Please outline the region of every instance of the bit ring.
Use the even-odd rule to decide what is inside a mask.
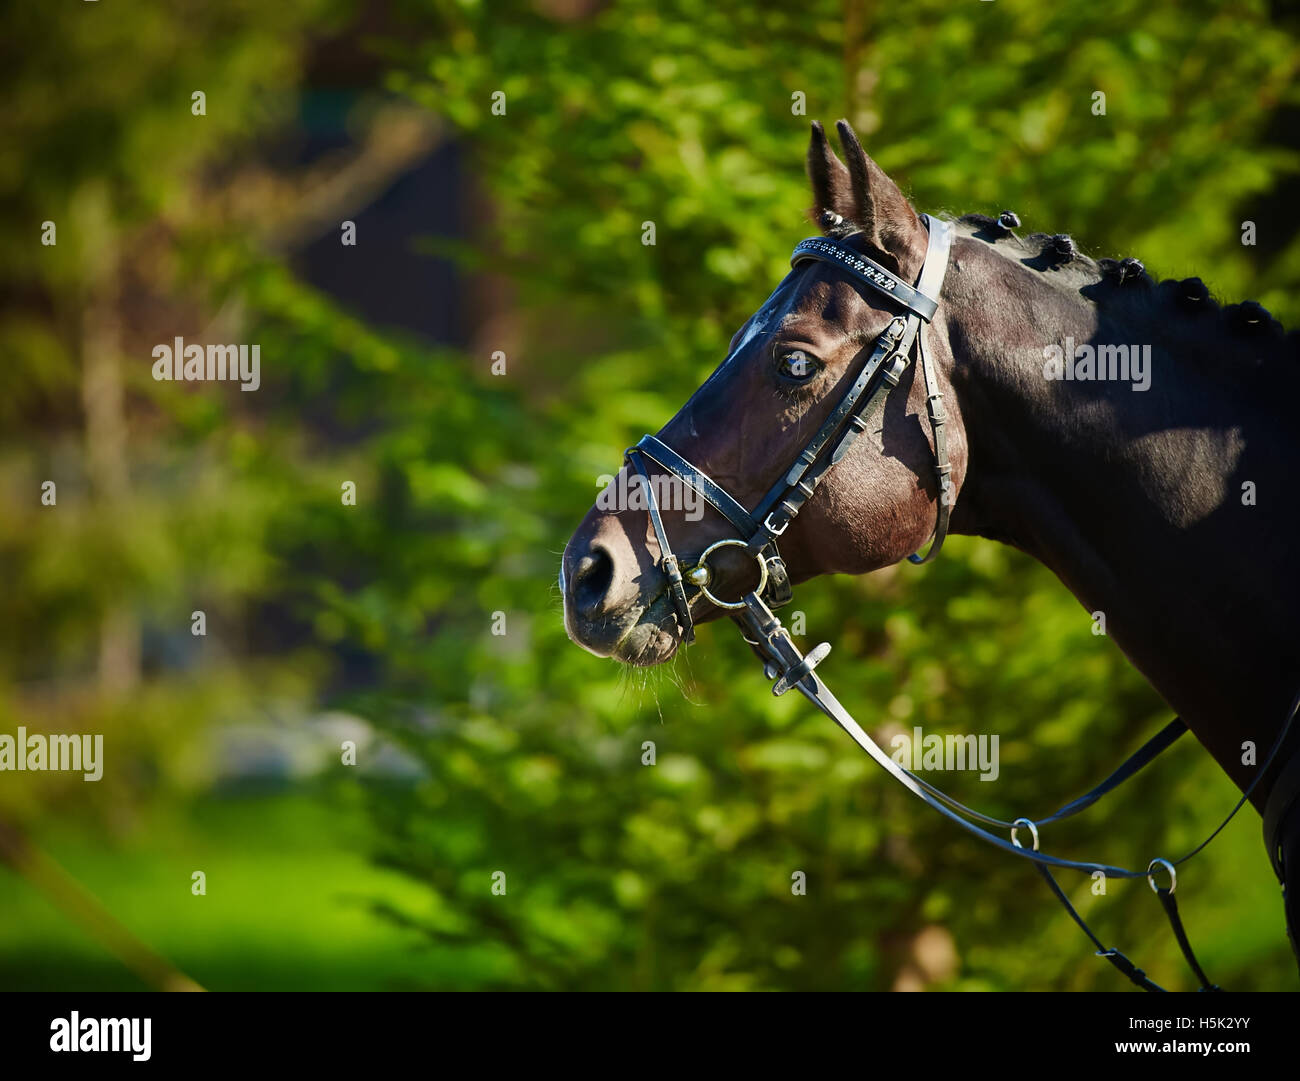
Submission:
[[[734,538],[717,541],[708,547],[701,555],[695,567],[704,567],[712,581],[712,572],[707,563],[709,556],[718,549],[731,546],[749,549],[747,542]],[[744,600],[729,602],[720,599],[711,592],[707,583],[699,586],[701,593],[713,604],[721,609],[736,610],[746,608]],[[761,554],[754,554],[759,568],[759,581],[753,592],[761,596],[768,582],[768,569],[766,561]]]

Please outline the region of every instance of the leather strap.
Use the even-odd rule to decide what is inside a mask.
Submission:
[[[932,317],[938,304],[925,294],[938,295],[945,276],[951,242],[951,230],[946,222],[922,216],[928,230],[927,251],[915,290],[904,283],[843,242],[814,237],[796,246],[793,265],[814,257],[842,267],[869,286],[908,309],[909,314],[895,319],[877,340],[868,359],[848,391],[802,451],[788,472],[770,489],[753,514],[768,537],[779,536],[805,504],[828,469],[842,459],[867,424],[865,419],[878,395],[895,387],[908,364],[914,342],[923,360],[927,357],[923,349],[921,324]],[[828,459],[821,459],[827,444],[842,431]],[[946,531],[947,508],[940,504],[940,515]],[[947,476],[946,443],[943,450],[943,476]],[[860,272],[854,261],[861,261],[871,272]],[[937,379],[931,369],[926,380]]]
[[[945,426],[947,416],[943,404],[937,370],[921,334],[918,338],[917,349],[927,397],[927,413],[933,436],[937,501],[936,524],[929,550],[923,556],[915,553],[908,556],[909,562],[918,565],[930,562],[939,554],[947,533],[951,509],[951,467],[948,457]],[[931,242],[919,287],[938,296],[945,276],[951,239],[950,228],[946,223],[926,217]]]
[[[632,447],[626,455],[641,479],[650,519],[660,548],[660,564],[669,581],[669,592],[684,641],[689,644],[694,642],[694,626],[677,557],[672,552],[661,515],[643,459],[643,453]]]
[[[1128,869],[1090,861],[1067,860],[1024,849],[973,824],[968,818],[1004,829],[1025,825],[1025,819],[1008,822],[979,813],[945,794],[893,761],[847,712],[816,673],[811,671],[793,686],[846,732],[854,742],[914,795],[973,835],[1014,855],[1046,866],[1063,867],[1090,873],[1099,870],[1111,877],[1126,879],[1145,878],[1149,870]],[[757,646],[771,679],[796,670],[805,659],[776,615],[752,592],[744,597],[746,609],[742,617],[746,640]],[[1173,723],[1142,748],[1093,792],[1068,804],[1045,821],[1057,819],[1084,808],[1138,770],[1172,742]],[[1229,816],[1205,841],[1177,860],[1169,861],[1177,867],[1196,854],[1221,831],[1242,806],[1288,734],[1300,705],[1299,694],[1264,764]]]
[[[854,420],[861,411],[858,407],[863,404],[863,396],[887,360],[898,356],[906,342],[907,321],[900,316],[892,322],[877,340],[854,382],[803,449],[789,470],[778,479],[759,503],[754,516],[761,523],[789,489],[799,484],[807,471],[815,464],[830,440],[843,425],[846,418]],[[877,383],[873,390],[880,389]]]
[[[1281,848],[1281,833],[1290,811],[1300,803],[1300,749],[1292,753],[1289,760],[1275,781],[1265,805],[1263,816],[1263,826],[1264,840],[1271,864],[1279,880],[1284,881]]]
[[[1086,794],[1066,804],[1047,817],[1035,820],[1038,826],[1067,818],[1084,810],[1137,772],[1170,746],[1187,731],[1186,724],[1176,717],[1127,759],[1103,781]]]
[[[1109,877],[1125,879],[1147,877],[1151,869],[1139,870],[1050,856],[1037,850],[1037,823],[1023,818],[1009,824],[972,810],[900,766],[880,748],[843,707],[814,671],[830,648],[823,643],[805,657],[774,614],[753,591],[744,597],[745,612],[736,618],[747,641],[764,663],[765,676],[775,681],[774,694],[794,688],[845,731],[874,760],[917,797],[971,835],[1010,854],[1034,862],[1062,905],[1098,948],[1098,953],[1136,984],[1150,991],[1163,991],[1117,949],[1105,947],[1078,914],[1047,868],[1060,867],[1091,873],[1099,870]],[[1133,775],[1179,738],[1186,728],[1179,719],[1167,725],[1091,792],[1066,804],[1041,822],[1055,821],[1077,813]],[[1283,745],[1300,708],[1298,693],[1270,750],[1250,785],[1224,821],[1202,842],[1178,860],[1162,862],[1177,866],[1197,854],[1226,826],[1245,803]],[[1181,949],[1204,990],[1218,990],[1205,976],[1191,948],[1170,889],[1156,889]],[[1033,851],[975,825],[976,821],[1000,827],[1030,828],[1034,835]]]
[[[967,832],[995,847],[1021,858],[1052,867],[1061,867],[1088,873],[1100,870],[1110,878],[1133,879],[1146,877],[1147,870],[1128,869],[1098,862],[1069,860],[1022,848],[1010,841],[974,824],[968,817],[1006,831],[1017,825],[975,811],[937,789],[897,763],[862,729],[815,672],[810,672],[793,687],[844,730],[854,742],[909,791]],[[743,615],[747,641],[759,647],[769,675],[775,679],[796,669],[806,660],[777,617],[753,592],[745,596],[746,609]]]
[[[645,435],[636,445],[625,452],[625,459],[631,463],[641,478],[648,511],[660,549],[660,565],[669,581],[668,589],[684,642],[689,644],[694,642],[694,625],[678,558],[671,549],[659,507],[643,459],[648,458],[666,472],[676,477],[701,495],[744,535],[763,535],[744,507],[709,476],[655,436]],[[772,605],[779,608],[792,600],[792,585],[787,568],[773,540],[761,545],[768,572],[767,594]]]
[[[918,349],[927,397],[927,411],[933,436],[937,495],[936,524],[929,549],[923,556],[916,552],[908,556],[909,562],[918,565],[930,562],[939,554],[947,533],[951,509],[951,465],[948,458],[945,425],[947,417],[944,408],[936,370],[923,341],[918,340]]]
[[[634,449],[641,452],[694,489],[747,537],[757,531],[757,524],[747,510],[709,476],[655,436],[646,434],[640,439]]]
[[[796,485],[810,466],[814,464],[830,439],[854,410],[885,360],[903,349],[907,323],[902,317],[895,319],[877,339],[868,358],[854,382],[784,476],[773,488],[778,490]],[[764,516],[761,509],[770,497],[770,493],[760,504],[760,512],[755,515],[761,521]]]
[[[1067,913],[1097,947],[1096,955],[1105,959],[1137,986],[1143,990],[1150,992],[1165,992],[1164,988],[1151,981],[1143,970],[1138,967],[1116,948],[1107,948],[1082,918],[1050,872],[1040,864],[1036,868]]]
[[[1179,913],[1172,888],[1159,887],[1156,892],[1169,920],[1176,939],[1186,960],[1201,984],[1199,991],[1221,991],[1220,987],[1211,983],[1201,967],[1188,940]]]
[[[770,489],[758,506],[754,516],[761,522],[759,538],[780,536],[800,511],[829,469],[841,459],[856,438],[866,427],[865,419],[876,399],[897,384],[898,372],[904,365],[901,354],[878,346],[846,396],[801,454],[795,466]],[[830,456],[820,454],[828,440],[842,424],[846,415],[849,422]],[[891,367],[867,395],[863,394],[888,356],[891,360]]]
[[[695,490],[738,530],[751,553],[763,560],[768,571],[766,596],[773,607],[788,603],[792,597],[791,577],[775,543],[827,473],[847,452],[866,425],[863,414],[879,395],[896,386],[908,363],[914,342],[926,374],[940,483],[940,505],[935,543],[928,558],[936,554],[947,526],[946,479],[948,473],[941,404],[935,412],[937,379],[920,339],[922,322],[934,317],[952,240],[948,223],[923,217],[928,231],[927,252],[916,287],[910,286],[843,241],[813,237],[798,244],[792,257],[793,268],[813,259],[835,265],[905,309],[879,337],[853,384],[792,465],[762,499],[753,515],[703,471],[655,436],[647,435],[625,454],[641,478],[648,508],[660,549],[660,561],[684,640],[693,641],[693,622],[678,560],[672,551],[643,458],[647,458]]]
[[[845,243],[828,237],[816,237],[803,240],[795,248],[791,258],[792,268],[806,261],[815,260],[827,262],[841,269],[875,290],[888,296],[923,320],[929,321],[937,309],[938,288],[929,289],[930,295],[926,295],[927,284],[919,282],[916,288],[903,281],[864,254]]]
[[[928,231],[927,253],[918,280],[917,289],[923,293],[938,298],[946,275],[952,236],[951,226],[946,222],[924,214],[920,216]],[[928,322],[933,318],[934,311],[929,314],[917,313]]]

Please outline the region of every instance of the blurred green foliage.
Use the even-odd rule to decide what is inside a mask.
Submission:
[[[1275,238],[1266,257],[1239,243],[1241,219],[1295,177],[1296,159],[1271,126],[1295,106],[1293,30],[1252,1],[1193,17],[1171,1],[1062,6],[1029,3],[814,4],[796,13],[773,4],[470,2],[397,3],[407,29],[370,40],[389,70],[382,90],[447,122],[492,213],[465,243],[438,242],[471,274],[509,280],[512,326],[462,353],[373,328],[296,279],[266,235],[210,193],[213,173],[245,159],[290,116],[309,37],[347,26],[348,5],[195,5],[183,16],[131,14],[111,48],[68,8],[24,11],[25,62],[4,72],[0,188],[17,210],[4,219],[5,289],[19,300],[0,331],[14,377],[2,403],[0,555],[9,580],[0,639],[0,732],[42,716],[53,730],[104,731],[132,764],[96,785],[0,782],[0,809],[37,835],[56,813],[137,852],[158,804],[202,808],[213,775],[211,741],[227,722],[291,727],[325,706],[364,716],[424,766],[414,783],[334,776],[329,803],[342,815],[363,804],[378,860],[419,888],[374,892],[373,912],[430,943],[429,986],[678,989],[1124,989],[1026,867],[983,850],[898,788],[795,696],[774,700],[730,628],[711,628],[669,671],[630,673],[578,651],[564,636],[555,581],[561,549],[625,446],[669,418],[723,355],[730,336],[780,278],[810,201],[802,166],[809,119],[850,118],[870,151],[926,211],[1018,211],[1027,228],[1072,233],[1093,255],[1138,255],[1157,276],[1201,273],[1225,298],[1257,297],[1293,323],[1300,258],[1295,213],[1258,223]],[[955,795],[1003,817],[1037,813],[1090,786],[1165,719],[1163,705],[1046,569],[991,543],[954,537],[937,564],[803,586],[809,642],[835,638],[825,676],[871,731],[998,732],[1003,766],[998,783],[944,776]],[[1188,930],[1214,979],[1238,989],[1294,986],[1279,900],[1251,814],[1244,814],[1184,876]],[[1128,865],[1184,848],[1215,826],[1236,792],[1190,741],[1128,789],[1045,839],[1052,851]],[[130,485],[118,492],[96,481],[83,435],[88,311],[115,310],[114,272],[146,264],[153,310],[119,314]],[[146,346],[232,310],[264,358],[260,393],[153,383]],[[1073,876],[1063,882],[1098,931],[1171,987],[1190,982],[1144,883],[1112,883],[1102,898]],[[103,688],[104,640],[123,613],[147,632],[184,634],[197,607],[215,628],[204,647],[117,690]],[[233,955],[269,948],[255,926],[262,887],[246,876],[206,927]],[[338,869],[278,879],[282,909],[316,912]],[[35,246],[40,220],[68,215],[57,250]],[[191,121],[188,93],[209,85],[209,124]],[[57,514],[34,495],[47,476],[62,477]],[[231,984],[199,956],[186,961],[200,982]],[[194,813],[193,844],[224,827]],[[508,375],[492,377],[490,351],[508,346]],[[355,509],[338,501],[343,479],[359,486]],[[791,895],[791,872],[807,873],[808,896]],[[14,883],[0,881],[0,906],[17,905]],[[656,742],[657,766],[640,765],[645,740]],[[656,222],[657,244],[641,244],[642,222]]]

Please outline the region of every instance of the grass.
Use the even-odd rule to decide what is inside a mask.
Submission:
[[[453,957],[414,933],[394,926],[370,912],[371,903],[385,900],[419,912],[425,895],[418,883],[371,865],[365,855],[365,821],[360,812],[332,806],[311,795],[259,795],[210,799],[138,822],[125,838],[114,838],[86,824],[66,823],[44,829],[34,840],[139,938],[209,990],[377,990],[419,986],[464,986],[473,979],[464,953]],[[105,990],[146,989],[141,980],[33,886],[5,867],[0,872],[0,990]],[[191,894],[191,873],[197,869],[207,873],[206,896]]]

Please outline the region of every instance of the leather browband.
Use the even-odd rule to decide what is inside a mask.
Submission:
[[[875,290],[884,293],[928,323],[937,311],[938,301],[897,277],[862,253],[841,242],[830,238],[816,237],[803,240],[793,250],[790,266],[795,267],[808,260],[821,260],[844,270]]]

